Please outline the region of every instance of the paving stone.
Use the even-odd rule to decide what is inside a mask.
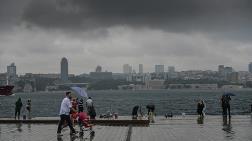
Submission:
[[[155,117],[156,122],[152,124],[148,127],[132,127],[132,133],[130,137],[130,141],[252,141],[252,120],[251,116],[233,116],[230,122],[228,120],[226,121],[220,116],[208,116],[204,119],[203,123],[198,121],[196,116],[188,116],[184,117],[175,117],[172,119],[166,119],[163,117]],[[57,138],[56,132],[57,128],[57,124],[0,124],[0,141],[126,141],[127,136],[129,127],[121,126],[95,126],[94,129],[95,133],[95,137],[91,140],[86,132],[83,138],[76,137],[72,137],[69,135],[70,131],[69,128],[64,128],[62,131],[63,135],[61,138]]]

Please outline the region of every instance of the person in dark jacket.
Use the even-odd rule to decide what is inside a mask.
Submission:
[[[197,105],[197,112],[199,116],[203,117],[203,115],[204,117],[203,110],[205,106],[203,100],[200,100]]]
[[[28,98],[26,107],[27,113],[28,120],[29,119],[31,119],[31,100],[29,99]]]
[[[225,102],[225,98],[224,94],[221,98],[221,103],[222,111],[222,115],[225,116],[227,115],[227,108]]]
[[[139,106],[137,105],[133,107],[132,112],[132,119],[137,119],[138,115],[138,112]]]
[[[84,110],[83,100],[82,97],[78,103],[78,113],[85,111]]]
[[[89,112],[90,119],[95,119],[96,115],[95,107],[93,106],[91,107],[90,108],[90,114]]]
[[[227,102],[225,102],[227,109],[227,111],[230,119],[231,116],[230,109],[230,103],[231,97],[229,96],[225,96],[225,101]]]
[[[18,119],[20,119],[20,112],[23,105],[22,102],[21,98],[19,97],[15,104],[15,120],[18,115]]]

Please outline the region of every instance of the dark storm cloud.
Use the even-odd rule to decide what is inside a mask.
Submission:
[[[206,31],[212,30],[216,31],[223,30],[241,30],[250,26],[252,15],[252,1],[248,0],[55,0],[57,1],[49,0],[33,0],[25,10],[23,16],[23,20],[36,25],[48,28],[68,28],[72,29],[76,28],[79,30],[80,28],[87,29],[101,27],[108,27],[118,25],[125,25],[137,27],[140,26],[144,26],[156,28],[160,28],[176,32],[177,31],[193,31],[197,30]]]
[[[0,3],[0,29],[6,29],[12,27],[14,25],[18,25],[21,21],[21,19],[23,15],[24,10],[27,4],[29,4],[29,1],[31,0],[21,0],[23,1],[17,0],[1,0]]]

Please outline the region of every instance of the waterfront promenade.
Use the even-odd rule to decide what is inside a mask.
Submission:
[[[163,117],[156,117],[156,123],[150,123],[150,125],[146,127],[142,126],[108,126],[96,125],[94,128],[95,134],[94,138],[90,139],[86,134],[83,138],[77,137],[71,137],[69,134],[69,129],[65,128],[63,131],[63,135],[61,138],[57,138],[56,132],[57,126],[56,124],[29,124],[25,123],[21,124],[16,123],[14,124],[1,123],[0,130],[0,140],[7,141],[67,141],[71,140],[80,141],[124,141],[230,141],[228,140],[237,141],[252,141],[252,119],[250,115],[237,116],[232,116],[232,120],[223,120],[222,116],[207,116],[203,121],[198,119],[197,116],[190,116],[186,115],[185,117],[180,116],[170,119],[166,119]],[[123,119],[130,119],[130,117],[120,117]]]

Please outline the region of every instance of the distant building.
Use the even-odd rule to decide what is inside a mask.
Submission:
[[[167,79],[173,79],[178,77],[177,73],[175,71],[175,67],[173,66],[169,66],[168,68]]]
[[[173,66],[168,66],[168,72],[171,73],[175,73],[175,67]]]
[[[61,77],[60,77],[62,81],[68,81],[68,62],[66,58],[64,58],[66,57],[62,58],[61,63]]]
[[[164,80],[148,80],[150,81],[146,81],[146,88],[149,89],[165,89],[164,81],[165,82]]]
[[[228,73],[227,78],[228,81],[233,83],[237,83],[239,80],[239,73],[237,72],[230,72],[232,73]]]
[[[225,67],[224,70],[224,79],[227,80],[231,80],[229,78],[232,72],[233,72],[233,68],[231,67]]]
[[[23,92],[27,93],[31,93],[33,90],[33,88],[31,84],[27,83],[26,83],[23,89]]]
[[[112,79],[117,80],[126,80],[127,78],[127,74],[119,73],[112,73]]]
[[[0,73],[0,87],[2,85],[6,85],[7,83],[7,74],[5,73]]]
[[[139,64],[139,73],[142,74],[143,74],[143,64]]]
[[[90,77],[93,79],[101,80],[112,79],[112,72],[102,72],[102,67],[101,66],[97,66],[95,70],[95,72],[90,72]]]
[[[16,69],[16,67],[14,63],[11,63],[11,65],[7,66],[7,79],[9,80],[7,80],[9,84],[14,85],[15,82],[17,78]]]
[[[233,89],[240,89],[244,87],[241,85],[224,85],[223,84],[222,89],[226,90]]]
[[[128,74],[132,73],[132,66],[131,66],[128,64],[124,64],[123,67],[123,73]]]
[[[187,84],[191,87],[189,88],[196,89],[200,89],[204,90],[209,89],[218,89],[218,85],[216,84]]]
[[[155,73],[164,73],[164,65],[155,65]]]
[[[90,77],[93,79],[101,80],[112,79],[112,72],[90,72]]]
[[[55,79],[59,79],[60,78],[60,74],[49,73],[47,74],[33,74],[34,77],[47,78]],[[70,77],[70,73],[68,76]]]
[[[102,72],[102,67],[98,65],[96,68],[95,72]]]
[[[252,62],[250,62],[248,66],[248,70],[251,74],[252,72]]]
[[[219,65],[218,68],[218,73],[222,75],[224,75],[224,67],[225,69],[224,65]]]

